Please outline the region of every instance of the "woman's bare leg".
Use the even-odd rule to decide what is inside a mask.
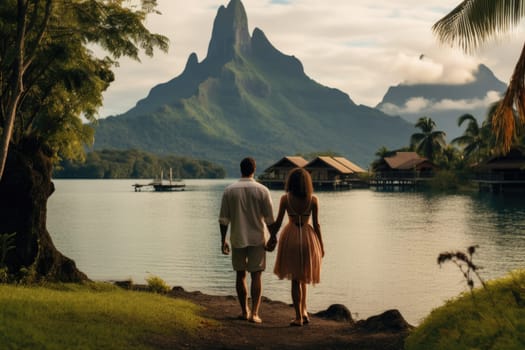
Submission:
[[[302,325],[302,308],[301,304],[302,300],[301,291],[301,283],[297,280],[292,280],[292,299],[296,315],[296,317],[294,321],[293,320],[293,325]]]
[[[300,283],[301,293],[301,313],[303,321],[304,324],[305,320],[307,322],[309,322],[309,318],[306,305],[307,293],[307,287],[306,283],[302,282]]]

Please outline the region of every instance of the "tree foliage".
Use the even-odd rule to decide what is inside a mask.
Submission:
[[[450,143],[459,145],[462,149],[465,159],[470,161],[470,162],[479,164],[493,154],[493,150],[495,146],[495,139],[491,123],[491,114],[488,115],[486,120],[480,125],[475,117],[470,114],[464,114],[458,118],[458,126],[462,127],[463,123],[467,123],[464,133],[460,136],[453,139]]]
[[[414,126],[422,131],[421,132],[415,133],[411,136],[410,143],[418,153],[426,157],[432,162],[442,151],[446,147],[445,134],[443,131],[438,131],[434,130],[436,126],[435,122],[430,117],[421,117]]]
[[[60,168],[54,172],[54,177],[59,178],[89,178],[104,179],[127,178],[153,178],[158,177],[162,171],[167,175],[170,168],[172,169],[174,177],[183,178],[224,178],[226,172],[223,168],[208,161],[192,159],[187,157],[166,156],[160,157],[146,152],[135,150],[120,151],[114,150],[104,150],[87,153],[86,162],[63,161]]]
[[[0,174],[1,178],[10,144],[18,144],[22,138],[32,137],[53,150],[55,158],[80,159],[84,156],[83,146],[93,142],[93,129],[81,121],[82,116],[92,121],[96,120],[97,110],[102,104],[102,94],[114,79],[113,69],[123,55],[138,60],[141,50],[147,55],[152,55],[155,48],[167,50],[168,42],[164,36],[152,33],[144,26],[145,16],[155,12],[156,0],[131,1],[115,0],[1,0],[0,8],[0,116],[2,139],[0,154]],[[101,48],[107,56],[99,57],[93,52],[96,47]]]

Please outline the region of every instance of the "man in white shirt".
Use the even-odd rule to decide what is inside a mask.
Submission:
[[[256,165],[255,159],[247,157],[241,161],[240,166],[242,177],[224,190],[219,217],[222,253],[226,255],[230,254],[230,247],[226,240],[227,231],[230,224],[230,237],[233,268],[236,272],[236,289],[242,312],[240,318],[256,323],[262,323],[259,313],[262,291],[262,284],[261,277],[266,265],[265,237],[266,227],[274,222],[273,207],[269,189],[254,180]],[[251,273],[251,292],[252,304],[251,313],[247,303],[248,298],[246,280],[246,271]]]

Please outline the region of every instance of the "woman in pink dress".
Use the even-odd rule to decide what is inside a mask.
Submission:
[[[280,279],[291,279],[291,293],[296,315],[295,319],[289,324],[293,326],[301,326],[309,321],[306,305],[307,290],[306,285],[320,283],[321,260],[324,255],[324,250],[318,217],[319,201],[313,193],[313,187],[310,174],[305,169],[295,168],[290,171],[285,186],[285,193],[281,198],[276,222],[271,227],[271,237],[268,243],[268,249],[272,250],[276,243],[276,235],[282,223],[286,211],[289,220],[280,233],[274,272]],[[312,224],[309,223],[312,218]]]

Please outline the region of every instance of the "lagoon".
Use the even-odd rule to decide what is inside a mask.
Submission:
[[[417,325],[434,308],[468,289],[461,273],[453,264],[445,264],[440,268],[436,261],[439,253],[452,250],[464,250],[471,245],[480,245],[473,262],[483,267],[480,273],[485,280],[503,276],[510,270],[525,267],[525,201],[519,196],[498,196],[490,194],[435,194],[416,192],[383,192],[366,189],[316,193],[320,200],[320,218],[326,254],[323,264],[320,284],[309,288],[308,303],[310,312],[320,311],[335,303],[345,304],[356,319],[363,319],[390,309],[399,309],[410,324]],[[137,180],[61,180],[54,180],[56,190],[48,202],[47,227],[57,248],[76,262],[78,267],[93,280],[116,280],[131,279],[136,283],[143,283],[149,275],[159,276],[171,286],[181,286],[188,290],[220,295],[235,295],[234,274],[229,256],[222,256],[220,249],[220,236],[217,218],[223,189],[237,179],[205,180],[186,180],[186,190],[179,192],[134,192],[132,186]],[[279,280],[273,273],[274,252],[268,254],[267,270],[263,275],[263,296],[291,303],[290,282]],[[282,191],[271,190],[275,214]]]

